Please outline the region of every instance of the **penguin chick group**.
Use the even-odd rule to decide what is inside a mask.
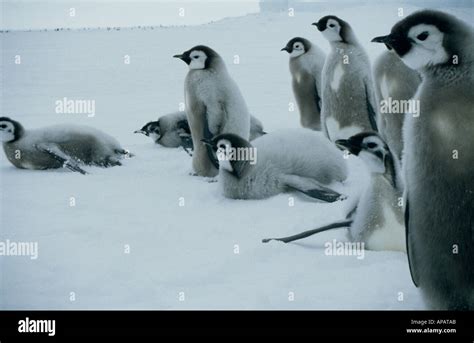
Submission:
[[[406,116],[403,132],[404,137],[403,168],[406,202],[405,217],[408,257],[413,281],[421,290],[428,304],[435,309],[474,310],[474,304],[474,210],[474,179],[472,175],[474,160],[472,149],[474,145],[474,30],[471,26],[451,15],[437,11],[425,10],[412,14],[396,24],[388,35],[374,38],[373,41],[386,44],[409,67],[418,71],[423,80],[416,94],[420,109],[419,116]]]
[[[370,181],[368,187],[364,190],[355,206],[349,210],[344,220],[319,228],[288,237],[264,239],[264,243],[274,240],[282,241],[286,243],[307,237],[314,234],[332,229],[347,227],[349,239],[354,242],[363,242],[368,250],[384,250],[405,251],[405,233],[403,225],[403,211],[400,202],[403,191],[400,180],[398,160],[394,157],[386,144],[377,133],[359,133],[347,139],[336,140],[336,144],[343,149],[347,149],[353,154],[360,157],[365,163],[370,173]]]
[[[405,243],[412,278],[416,286],[420,288],[428,306],[434,309],[474,310],[474,249],[474,179],[472,175],[474,156],[471,150],[474,143],[474,75],[474,30],[471,26],[451,15],[439,11],[423,10],[410,15],[393,26],[390,34],[373,38],[372,42],[383,43],[390,50],[377,59],[374,74],[378,101],[391,99],[397,101],[413,100],[419,103],[419,114],[404,113],[392,114],[382,113],[379,105],[375,105],[367,58],[347,23],[334,16],[327,16],[314,23],[332,45],[323,69],[321,125],[328,137],[338,145],[363,159],[372,174],[369,186],[363,193],[356,207],[352,209],[344,220],[288,237],[264,240],[289,242],[331,229],[347,227],[351,241],[364,242],[370,250],[405,250]],[[405,201],[403,232],[401,202]],[[351,61],[348,65],[343,61],[348,55]],[[401,174],[398,165],[401,160]]]

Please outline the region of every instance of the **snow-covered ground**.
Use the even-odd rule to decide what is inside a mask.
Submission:
[[[324,254],[324,243],[333,239],[345,240],[344,230],[331,231],[293,244],[276,243],[262,244],[261,238],[291,234],[342,219],[345,203],[321,204],[296,196],[294,206],[289,206],[289,194],[282,194],[266,200],[240,201],[225,199],[220,193],[218,184],[191,175],[191,160],[183,150],[159,147],[145,137],[131,133],[146,122],[168,112],[176,111],[183,100],[183,81],[188,69],[184,63],[171,57],[197,44],[208,44],[223,56],[232,75],[238,83],[252,113],[262,120],[267,132],[286,127],[298,127],[298,114],[287,110],[292,98],[287,54],[279,51],[295,35],[309,38],[328,51],[328,44],[311,23],[329,12],[349,21],[372,59],[383,50],[383,46],[369,43],[372,37],[386,33],[397,20],[397,5],[346,8],[324,13],[297,13],[294,18],[283,15],[251,15],[199,26],[115,31],[12,32],[1,35],[3,63],[1,67],[2,83],[1,114],[19,120],[27,128],[63,123],[76,123],[94,126],[114,136],[136,155],[121,167],[107,169],[87,168],[90,174],[86,176],[66,171],[32,171],[15,169],[0,153],[1,226],[0,240],[39,242],[39,257],[35,261],[25,257],[0,257],[0,308],[5,309],[283,309],[424,309],[421,297],[411,281],[405,253],[365,251],[364,259],[348,256],[328,256]],[[64,98],[96,100],[95,117],[55,113],[55,101]],[[349,194],[356,194],[368,176],[357,158],[350,158],[351,175],[344,191]],[[472,19],[472,10],[458,9],[453,12],[466,20]],[[21,64],[14,64],[16,54],[21,56]],[[124,55],[130,55],[130,64],[124,64]],[[239,56],[240,64],[233,64],[235,54]],[[415,9],[406,7],[405,15]],[[76,206],[70,206],[72,196]]]

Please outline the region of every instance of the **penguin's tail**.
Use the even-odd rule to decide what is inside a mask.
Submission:
[[[262,243],[267,243],[273,240],[277,241],[281,241],[287,243],[304,238],[305,238],[318,233],[333,229],[342,228],[348,228],[352,224],[353,220],[346,220],[327,225],[319,228],[308,230],[291,236],[279,238],[270,238],[262,239]]]

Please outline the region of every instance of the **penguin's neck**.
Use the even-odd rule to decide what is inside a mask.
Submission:
[[[422,73],[424,78],[432,80],[442,80],[443,84],[450,84],[454,83],[463,78],[470,75],[474,67],[474,61],[468,61],[466,62],[460,62],[460,64],[453,64],[449,63],[441,65],[428,66],[424,69]]]
[[[399,189],[399,191],[402,187],[401,182],[399,176],[400,168],[398,162],[398,160],[394,159],[393,155],[389,152],[384,158],[384,166],[385,170],[383,175],[390,183],[395,189]]]

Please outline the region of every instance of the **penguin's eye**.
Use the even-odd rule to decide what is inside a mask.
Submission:
[[[423,32],[418,35],[417,36],[416,38],[421,41],[423,41],[427,39],[429,35],[428,32],[424,31],[426,32]]]
[[[377,144],[372,142],[368,142],[370,143],[367,143],[367,147],[371,149],[375,148],[376,146],[377,148]]]
[[[0,127],[1,128],[3,129],[7,127],[7,125],[3,124],[1,124]]]
[[[332,28],[336,26],[333,24],[329,24],[329,28],[330,27]]]

